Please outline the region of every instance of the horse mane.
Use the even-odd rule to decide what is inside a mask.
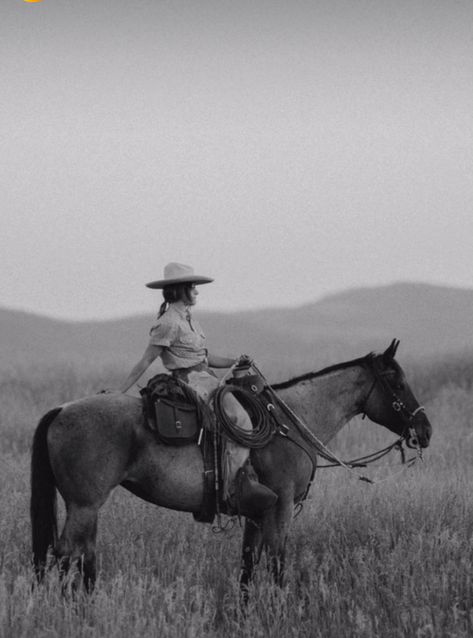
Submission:
[[[353,366],[365,364],[368,359],[374,357],[376,353],[370,352],[368,355],[344,362],[343,362],[326,367],[318,371],[310,372],[304,374],[276,384],[272,384],[272,388],[275,390],[280,390],[288,388],[298,384],[304,381],[312,380],[312,379],[323,376],[332,372],[345,369]]]

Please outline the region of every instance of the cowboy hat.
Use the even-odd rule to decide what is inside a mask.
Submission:
[[[161,289],[172,284],[183,283],[188,283],[203,284],[212,282],[213,279],[203,276],[194,275],[194,269],[189,266],[175,262],[171,262],[164,267],[164,279],[150,282],[145,285],[149,288],[156,289]]]

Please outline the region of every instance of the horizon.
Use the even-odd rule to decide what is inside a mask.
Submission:
[[[345,296],[351,293],[366,291],[384,290],[395,287],[412,288],[425,288],[449,290],[468,293],[473,291],[473,287],[458,286],[424,281],[394,281],[376,285],[362,285],[329,292],[321,296],[302,303],[287,305],[256,306],[239,308],[206,308],[198,302],[195,311],[199,314],[232,315],[242,313],[255,313],[274,310],[289,310],[313,306],[328,299]],[[38,312],[33,309],[22,307],[0,304],[0,312],[5,311],[14,313],[16,312],[58,322],[83,324],[90,323],[104,323],[151,316],[157,313],[161,298],[154,309],[146,310],[137,310],[128,314],[104,316],[92,316],[78,319],[65,315],[61,315]]]

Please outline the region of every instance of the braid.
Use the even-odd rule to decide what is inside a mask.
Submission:
[[[166,311],[168,309],[169,303],[165,300],[161,305],[158,312],[157,319],[159,319]]]

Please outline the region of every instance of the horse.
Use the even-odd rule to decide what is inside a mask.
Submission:
[[[141,399],[116,392],[85,397],[56,407],[43,416],[35,430],[32,447],[30,508],[34,568],[39,582],[44,577],[50,547],[64,574],[73,563],[79,565],[78,573],[87,592],[93,588],[96,575],[95,551],[98,513],[114,488],[120,485],[139,497],[156,505],[184,512],[198,513],[201,509],[204,490],[202,454],[197,444],[175,447],[161,444],[145,426]],[[251,460],[260,480],[279,496],[274,506],[252,520],[245,518],[239,583],[242,594],[246,596],[253,571],[265,549],[275,582],[283,585],[287,541],[296,503],[306,494],[315,470],[315,454],[307,449],[314,434],[324,445],[354,416],[361,413],[403,438],[409,448],[427,448],[431,435],[431,424],[409,386],[402,369],[394,357],[400,341],[394,340],[384,353],[365,356],[302,375],[272,386],[274,393],[305,424],[307,444],[302,445],[283,436],[274,436],[264,448],[251,450]],[[66,518],[62,532],[58,537],[56,511],[57,491],[63,497],[66,509]]]

